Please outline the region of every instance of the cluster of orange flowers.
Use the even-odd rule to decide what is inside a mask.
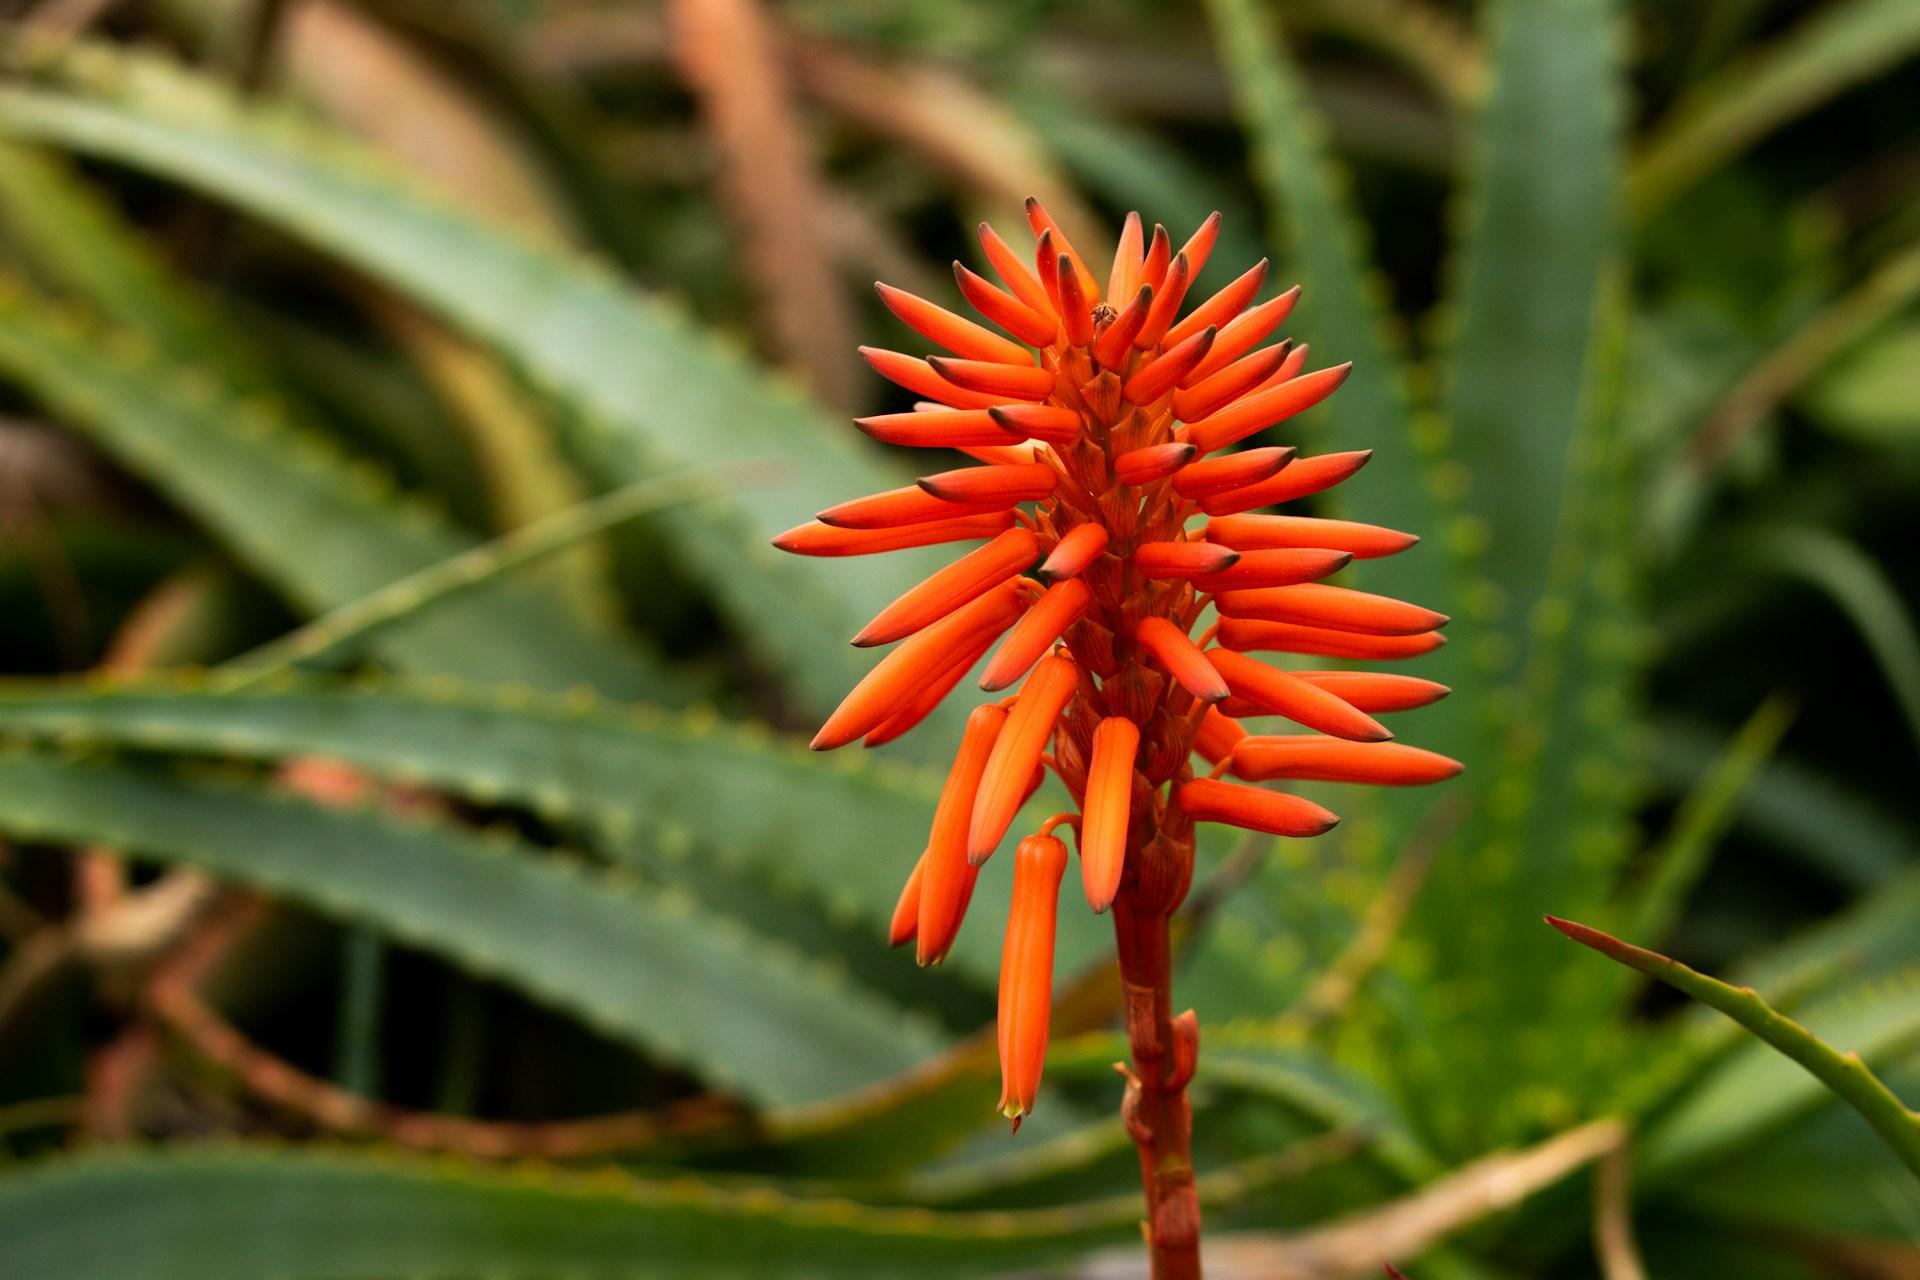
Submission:
[[[1445,617],[1418,606],[1321,582],[1352,560],[1402,552],[1416,537],[1355,522],[1253,512],[1327,490],[1361,469],[1366,451],[1299,457],[1289,446],[1228,449],[1329,396],[1350,366],[1306,371],[1307,346],[1266,342],[1292,310],[1298,289],[1256,304],[1267,268],[1263,261],[1182,316],[1187,291],[1215,244],[1217,213],[1176,253],[1163,227],[1146,236],[1137,213],[1127,218],[1104,291],[1039,203],[1028,202],[1036,244],[1032,268],[985,224],[980,239],[1003,288],[956,262],[961,294],[1009,338],[904,291],[877,286],[892,312],[949,356],[862,349],[875,371],[924,398],[913,411],[859,420],[866,434],[892,444],[960,450],[982,464],[925,476],[914,486],[842,503],[774,541],[798,555],[840,556],[984,539],[983,545],[903,594],[853,638],[861,647],[899,643],[853,690],[812,741],[816,749],[891,741],[928,716],[1002,636],[978,683],[993,692],[1026,678],[1015,696],[974,709],[892,925],[893,944],[915,940],[921,964],[939,961],[953,944],[979,874],[1051,767],[1079,804],[1018,843],[1000,983],[1001,1108],[1016,1121],[1033,1107],[1048,1038],[1057,898],[1068,855],[1054,828],[1076,827],[1085,897],[1097,913],[1129,891],[1169,914],[1191,883],[1193,822],[1217,822],[1294,838],[1324,833],[1338,818],[1306,798],[1245,783],[1310,779],[1403,785],[1438,781],[1459,772],[1453,760],[1398,743],[1372,715],[1423,706],[1447,692],[1426,679],[1342,670],[1282,671],[1245,655],[1256,650],[1356,660],[1412,657],[1439,646]],[[1278,715],[1312,733],[1250,735],[1242,719]],[[1211,604],[1218,620],[1194,637]],[[1195,753],[1212,771],[1195,777]]]

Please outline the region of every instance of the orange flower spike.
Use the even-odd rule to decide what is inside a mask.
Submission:
[[[1136,349],[1146,351],[1159,347],[1176,317],[1191,281],[1188,257],[1183,253],[1173,259],[1162,279],[1155,285],[1156,295],[1140,330],[1133,339]]]
[[[1132,352],[1134,339],[1144,324],[1151,309],[1153,294],[1152,285],[1141,285],[1133,299],[1107,326],[1095,339],[1093,351],[1096,362],[1104,368],[1119,369]]]
[[[858,350],[863,359],[881,376],[908,390],[944,406],[963,409],[987,409],[1000,402],[1001,397],[965,389],[943,378],[926,359],[884,349],[862,346]]]
[[[968,856],[977,864],[986,860],[1002,840],[1024,798],[1024,787],[1052,735],[1058,716],[1075,693],[1080,673],[1074,661],[1058,651],[1042,660],[1028,677],[1014,703],[1005,729],[999,736],[981,782],[966,842]]]
[[[1169,329],[1165,338],[1166,344],[1175,344],[1209,327],[1219,327],[1228,323],[1250,304],[1264,282],[1269,263],[1264,259],[1202,303],[1183,319]],[[1190,261],[1191,272],[1197,277],[1201,265]]]
[[[1151,405],[1172,390],[1206,354],[1215,338],[1215,331],[1210,326],[1162,352],[1152,360],[1138,366],[1122,385],[1125,399],[1136,405]]]
[[[1173,416],[1183,422],[1200,420],[1252,390],[1283,366],[1292,348],[1288,340],[1274,346],[1246,354],[1202,377],[1198,367],[1186,380],[1190,384],[1175,392],[1172,404]],[[1213,362],[1213,352],[1203,366]]]
[[[1293,461],[1296,452],[1291,446],[1275,446],[1243,451],[1197,461],[1184,468],[1174,477],[1173,488],[1182,497],[1198,499],[1259,483],[1275,475]]]
[[[1117,241],[1105,295],[1109,300],[1126,297],[1133,293],[1143,277],[1144,237],[1141,218],[1137,211],[1129,211]]]
[[[1192,820],[1220,823],[1280,836],[1306,838],[1324,834],[1340,821],[1337,815],[1301,797],[1216,780],[1194,779],[1178,784],[1174,791],[1178,805]]]
[[[1222,572],[1193,580],[1195,588],[1204,593],[1255,589],[1315,582],[1345,568],[1354,558],[1349,552],[1314,548],[1284,548],[1242,552],[1237,563]]]
[[[1297,458],[1280,473],[1265,481],[1237,489],[1216,493],[1201,500],[1201,509],[1211,516],[1229,515],[1295,500],[1335,486],[1362,468],[1371,457],[1371,449]]]
[[[1059,478],[1059,473],[1046,463],[1030,463],[966,467],[921,478],[917,483],[922,490],[945,501],[993,507],[1043,499],[1053,493]]]
[[[1404,636],[1377,636],[1288,623],[1222,617],[1217,638],[1223,648],[1239,651],[1270,651],[1359,660],[1392,660],[1422,656],[1446,644],[1444,635],[1436,631]]]
[[[1135,632],[1136,640],[1157,660],[1161,663],[1181,686],[1202,702],[1217,703],[1230,694],[1225,680],[1208,660],[1205,654],[1184,631],[1166,618],[1150,616],[1141,620]]]
[[[1346,739],[1368,742],[1386,741],[1393,736],[1383,725],[1321,688],[1237,652],[1215,649],[1207,655],[1233,694],[1306,727]]]
[[[1017,404],[997,406],[987,411],[991,420],[1004,431],[1041,440],[1053,445],[1069,445],[1078,440],[1084,430],[1080,415],[1071,409],[1051,405]]]
[[[1312,547],[1345,550],[1358,559],[1380,558],[1406,550],[1419,542],[1419,536],[1367,524],[1322,518],[1243,514],[1212,519],[1206,527],[1206,538],[1246,551],[1270,548]]]
[[[873,554],[924,546],[992,538],[1015,524],[1011,510],[889,529],[849,530],[814,522],[788,530],[771,540],[774,547],[792,554],[832,558]]]
[[[1296,676],[1339,697],[1360,710],[1372,713],[1403,711],[1427,706],[1447,696],[1450,691],[1446,686],[1433,681],[1407,675],[1351,671],[1295,671]]]
[[[957,503],[936,497],[916,485],[846,502],[820,512],[817,518],[821,523],[843,529],[866,530],[890,529],[987,513],[1016,505],[1012,503],[995,505]]]
[[[929,340],[958,356],[976,360],[1032,365],[1034,358],[1030,350],[917,296],[884,283],[876,282],[875,288],[882,301],[897,318]]]
[[[897,902],[889,925],[888,946],[896,948],[912,940],[917,932],[921,886],[927,857],[924,851],[913,868]]]
[[[1126,853],[1135,763],[1141,736],[1138,725],[1124,717],[1112,716],[1103,719],[1093,733],[1091,758],[1088,769],[1080,839],[1083,885],[1090,906],[1095,913],[1105,913],[1119,888]]]
[[[1329,396],[1343,384],[1351,370],[1351,364],[1347,363],[1290,379],[1267,390],[1245,397],[1208,418],[1185,426],[1185,437],[1206,453],[1231,445],[1270,426],[1316,405]]]
[[[982,316],[1029,346],[1043,348],[1051,346],[1058,334],[1058,321],[1050,314],[1043,314],[988,281],[956,260],[952,266],[962,295]]]
[[[1377,635],[1414,635],[1444,626],[1448,620],[1443,614],[1388,597],[1316,583],[1254,590],[1222,592],[1215,600],[1222,616],[1284,622]]]
[[[1114,478],[1121,484],[1131,486],[1142,486],[1167,477],[1178,471],[1197,455],[1197,451],[1192,445],[1176,442],[1147,446],[1121,455],[1113,461]]]
[[[1233,565],[1240,557],[1232,549],[1201,541],[1187,542],[1152,542],[1137,547],[1131,559],[1140,573],[1151,579],[1184,579],[1219,573]]]
[[[964,904],[971,892],[974,866],[967,857],[967,827],[986,769],[1008,719],[1006,711],[993,704],[976,707],[970,715],[960,745],[935,809],[922,879],[917,926],[917,960],[922,966],[938,962],[945,957],[959,928]]]
[[[979,686],[990,693],[1002,690],[1021,678],[1087,610],[1091,601],[1091,591],[1079,579],[1067,579],[1050,587],[1010,632],[980,678]]]
[[[962,410],[938,408],[934,410],[871,416],[855,419],[855,424],[867,435],[884,443],[915,447],[959,448],[1016,444],[1027,437],[1002,426],[992,415],[991,410],[976,409]]]
[[[1300,289],[1296,287],[1245,312],[1220,328],[1215,342],[1208,355],[1187,377],[1185,384],[1194,385],[1220,372],[1264,341],[1290,314],[1299,297]]]
[[[984,637],[998,636],[1020,616],[1026,606],[1023,594],[1010,583],[993,590],[912,636],[878,663],[847,696],[810,743],[813,750],[832,750],[865,736],[914,699],[927,683],[950,670],[951,663]]]
[[[978,229],[979,238],[990,263],[1017,300],[1045,320],[1058,322],[1058,313],[1049,291],[1022,262],[1018,254],[986,223],[982,221]]]
[[[1188,259],[1193,276],[1197,276],[1204,268],[1217,241],[1222,219],[1220,211],[1213,211],[1201,224],[1182,248],[1181,253]]]
[[[1070,255],[1060,253],[1055,262],[1055,291],[1059,301],[1066,340],[1069,346],[1082,347],[1090,345],[1094,336],[1092,313],[1093,301],[1082,289],[1079,276],[1074,269],[1074,261]]]
[[[1026,365],[1014,365],[937,356],[931,356],[926,362],[938,376],[954,387],[993,398],[995,403],[1006,401],[1041,401],[1053,390],[1057,378],[1052,370]]]
[[[1018,526],[926,578],[881,611],[851,642],[857,647],[872,647],[902,639],[937,621],[1007,581],[1032,564],[1039,552],[1038,540],[1030,530]]]
[[[1232,754],[1241,742],[1249,738],[1249,733],[1239,721],[1220,709],[1221,705],[1210,706],[1203,717],[1194,741],[1194,750],[1210,763],[1216,763]]]
[[[1280,779],[1359,783],[1394,786],[1431,785],[1459,775],[1463,766],[1444,755],[1397,743],[1360,743],[1326,738],[1318,735],[1251,736],[1234,752],[1232,772],[1249,782]]]
[[[1001,965],[1002,978],[997,1025],[1003,1082],[1000,1110],[1017,1125],[1032,1111],[1042,1077],[1049,1033],[1059,889],[1068,858],[1065,844],[1053,835],[1034,835],[1022,840],[1016,851],[1014,881]]]
[[[1076,251],[1060,228],[1036,198],[1029,197],[1026,202],[1026,211],[1030,227],[1036,236],[1050,237],[1059,256],[1070,258],[1075,262],[1075,273],[1080,291],[1089,307],[1102,300],[1098,283],[1086,265],[1087,259]]]
[[[1037,575],[1044,581],[1053,582],[1075,577],[1104,552],[1108,544],[1110,536],[1106,528],[1099,523],[1090,522],[1077,526],[1061,538],[1037,571]]]

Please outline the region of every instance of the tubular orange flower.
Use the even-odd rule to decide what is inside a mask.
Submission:
[[[1032,1111],[1044,1067],[1050,1020],[1054,946],[1057,926],[1058,892],[1068,857],[1064,843],[1052,835],[1035,835],[1022,840],[1016,851],[1013,887],[1003,948],[997,1029],[1002,1075],[1001,1111],[1018,1127],[1021,1119]]]
[[[1091,601],[1091,592],[1079,579],[1066,579],[1049,588],[1013,629],[981,677],[980,687],[988,692],[1004,689],[1023,676],[1060,638],[1065,631],[1085,613]]]
[[[926,852],[919,896],[917,928],[918,962],[923,965],[939,962],[946,955],[958,930],[966,902],[971,894],[976,868],[967,858],[966,835],[969,821],[986,769],[1009,717],[998,706],[978,706],[970,715],[962,742],[936,808]]]
[[[1029,201],[1030,259],[983,225],[979,242],[1000,285],[956,262],[958,290],[985,324],[885,285],[878,292],[895,316],[943,352],[861,351],[871,367],[918,398],[912,410],[859,419],[860,428],[885,443],[959,449],[983,464],[927,476],[914,487],[842,503],[774,542],[801,555],[842,556],[945,543],[986,542],[901,596],[855,638],[860,644],[900,643],[859,682],[814,738],[815,748],[889,741],[924,721],[1004,634],[979,683],[994,691],[1025,677],[1018,696],[974,710],[937,805],[926,849],[903,891],[888,936],[931,964],[950,948],[982,868],[1049,770],[1074,800],[1087,902],[1112,914],[1132,1059],[1126,1111],[1141,1154],[1156,1275],[1197,1276],[1196,1202],[1185,1089],[1199,1048],[1197,1021],[1170,1005],[1170,920],[1192,883],[1194,822],[1220,822],[1287,837],[1319,835],[1338,819],[1315,803],[1248,783],[1291,777],[1406,785],[1451,777],[1456,763],[1397,743],[1373,715],[1424,706],[1446,693],[1431,681],[1357,671],[1284,672],[1247,655],[1257,650],[1358,659],[1412,657],[1439,647],[1444,616],[1411,604],[1319,582],[1353,560],[1400,553],[1417,540],[1388,528],[1259,509],[1308,497],[1352,477],[1370,458],[1366,451],[1299,457],[1284,443],[1231,452],[1229,447],[1328,398],[1345,379],[1347,365],[1307,372],[1307,346],[1271,337],[1294,308],[1293,290],[1262,301],[1264,261],[1191,309],[1186,297],[1219,237],[1215,214],[1177,252],[1165,229],[1128,217],[1110,265],[1098,277],[1045,208]],[[1054,922],[1067,847],[1050,833],[1068,811],[1020,843],[1002,967],[999,1030],[1004,1109],[1018,1121],[1036,1100],[1048,1031]],[[1240,715],[1291,719],[1309,733],[1250,736]],[[1240,780],[1195,777],[1195,757]],[[1202,636],[1192,633],[1211,605],[1219,622]]]
[[[1084,886],[1089,905],[1097,913],[1104,913],[1111,904],[1119,886],[1126,849],[1133,779],[1140,734],[1138,726],[1120,715],[1103,719],[1093,733],[1092,753],[1087,775],[1080,845]]]

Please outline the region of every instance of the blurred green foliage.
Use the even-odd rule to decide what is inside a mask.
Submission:
[[[892,402],[853,368],[853,344],[904,340],[863,288],[876,275],[937,298],[974,222],[1037,192],[1087,241],[1134,207],[1178,233],[1218,206],[1227,228],[1205,286],[1265,250],[1307,291],[1290,331],[1356,372],[1301,443],[1377,451],[1339,513],[1424,533],[1426,547],[1354,578],[1452,614],[1451,643],[1416,669],[1456,688],[1405,733],[1470,765],[1438,792],[1336,800],[1351,819],[1324,842],[1205,848],[1176,988],[1208,1027],[1194,1101],[1208,1230],[1247,1233],[1217,1274],[1370,1275],[1388,1258],[1424,1279],[1663,1275],[1898,1276],[1920,1269],[1920,1186],[1815,1079],[1704,1010],[1678,1008],[1543,927],[1543,912],[1588,921],[1738,978],[1914,1098],[1919,1091],[1920,444],[1920,8],[1907,1],[1209,0],[1203,11],[1153,5],[529,0],[464,6],[180,0],[144,5],[16,3],[0,45],[0,621],[0,1085],[0,1246],[9,1272],[48,1278],[1126,1273],[1137,1240],[1134,1157],[1118,1124],[1102,921],[1065,913],[1057,1039],[1040,1113],[1011,1143],[990,1108],[995,913],[979,910],[944,969],[922,972],[878,943],[953,739],[951,712],[872,759],[817,758],[797,745],[865,665],[843,638],[939,558],[785,562],[766,541],[828,503],[911,474],[839,420]],[[568,505],[654,479],[684,498],[602,533]],[[573,525],[529,565],[502,533]],[[719,75],[691,73],[713,30],[732,31]]]

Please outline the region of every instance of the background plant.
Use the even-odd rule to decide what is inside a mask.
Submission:
[[[975,220],[1035,193],[1084,241],[1127,206],[1178,227],[1223,210],[1228,265],[1270,253],[1307,290],[1292,332],[1357,369],[1312,430],[1313,449],[1380,448],[1343,514],[1429,535],[1357,583],[1453,613],[1452,644],[1416,669],[1457,693],[1406,720],[1405,737],[1471,762],[1449,792],[1386,798],[1321,842],[1204,849],[1178,984],[1209,1025],[1196,1154],[1220,1273],[1346,1275],[1390,1258],[1419,1277],[1609,1274],[1902,1275],[1919,1265],[1920,1190],[1867,1126],[1795,1066],[1706,1011],[1673,1007],[1540,924],[1544,911],[1589,922],[1741,981],[1917,1098],[1912,777],[1920,731],[1920,652],[1911,621],[1916,463],[1914,6],[1894,0],[1665,6],[1579,0],[1208,6],[1206,27],[1159,7],[687,3],[659,12],[594,6],[169,3],[17,5],[0,90],[3,633],[9,671],[112,678],[14,681],[2,691],[0,978],[0,1236],[31,1275],[930,1273],[1134,1263],[1133,1156],[1112,1114],[1117,1056],[1100,922],[1063,913],[1051,1105],[1010,1144],[992,1118],[992,928],[971,928],[936,981],[877,944],[931,803],[924,744],[954,741],[951,723],[853,765],[794,746],[863,666],[841,640],[939,557],[783,564],[765,540],[841,496],[897,485],[905,468],[835,418],[880,407],[846,362],[856,340],[907,341],[864,290],[875,275],[932,297]]]

